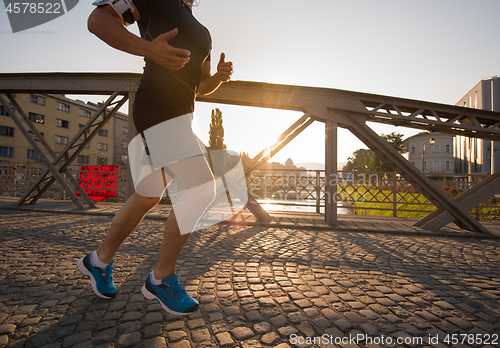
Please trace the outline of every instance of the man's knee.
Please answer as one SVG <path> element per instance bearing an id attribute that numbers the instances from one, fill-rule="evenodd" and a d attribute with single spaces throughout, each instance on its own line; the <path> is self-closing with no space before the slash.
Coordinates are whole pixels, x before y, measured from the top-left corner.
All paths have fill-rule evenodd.
<path id="1" fill-rule="evenodd" d="M 152 208 L 157 205 L 160 201 L 162 197 L 148 197 L 142 196 L 136 193 L 134 193 L 133 197 L 134 201 L 134 205 L 136 205 L 138 209 L 144 210 L 148 210 Z"/>

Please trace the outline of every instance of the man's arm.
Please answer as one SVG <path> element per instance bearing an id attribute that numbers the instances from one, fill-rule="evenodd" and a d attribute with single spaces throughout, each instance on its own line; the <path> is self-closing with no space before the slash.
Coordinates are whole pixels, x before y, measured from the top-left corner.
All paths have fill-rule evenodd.
<path id="1" fill-rule="evenodd" d="M 160 35 L 154 40 L 150 42 L 131 33 L 125 28 L 122 20 L 110 5 L 98 6 L 90 15 L 88 21 L 88 30 L 112 47 L 127 53 L 148 58 L 165 67 L 174 70 L 180 70 L 189 60 L 190 51 L 173 47 L 168 44 L 168 41 L 177 34 L 177 29 L 168 32 Z M 137 20 L 141 18 L 137 8 L 134 12 L 134 18 Z"/>
<path id="2" fill-rule="evenodd" d="M 200 84 L 198 89 L 198 93 L 202 95 L 207 95 L 212 93 L 224 82 L 229 81 L 232 75 L 233 71 L 233 66 L 232 62 L 225 62 L 225 54 L 221 52 L 220 60 L 217 66 L 217 72 L 213 75 L 211 75 L 211 66 L 210 61 L 205 61 L 203 68 Z"/>

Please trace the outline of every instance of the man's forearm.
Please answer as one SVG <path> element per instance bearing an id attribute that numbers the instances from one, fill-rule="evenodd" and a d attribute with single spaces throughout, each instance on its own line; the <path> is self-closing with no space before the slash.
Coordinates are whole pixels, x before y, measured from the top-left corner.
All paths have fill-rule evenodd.
<path id="1" fill-rule="evenodd" d="M 218 73 L 215 73 L 215 74 L 201 81 L 198 89 L 198 93 L 201 95 L 207 95 L 212 93 L 216 91 L 218 88 L 223 82 L 219 79 Z"/>

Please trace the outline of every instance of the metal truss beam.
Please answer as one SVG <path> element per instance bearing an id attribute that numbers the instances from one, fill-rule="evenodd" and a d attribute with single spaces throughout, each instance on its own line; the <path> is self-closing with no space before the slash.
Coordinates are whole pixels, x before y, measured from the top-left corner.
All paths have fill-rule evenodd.
<path id="1" fill-rule="evenodd" d="M 471 188 L 470 188 L 455 198 L 456 203 L 460 206 L 463 211 L 469 211 L 490 198 L 493 192 L 500 192 L 500 171 L 497 171 Z M 421 220 L 414 224 L 414 226 L 426 229 L 433 229 L 438 230 L 452 222 L 458 223 L 455 217 L 447 211 L 442 209 L 438 209 Z"/>
<path id="2" fill-rule="evenodd" d="M 441 132 L 497 141 L 500 137 L 500 113 L 496 112 L 415 100 L 341 90 L 239 81 L 233 81 L 222 85 L 213 95 L 199 96 L 198 101 L 299 111 L 309 113 L 310 117 L 326 123 L 327 157 L 327 174 L 336 174 L 333 162 L 336 150 L 334 128 L 341 127 L 349 129 L 363 141 L 386 162 L 395 168 L 441 210 L 449 212 L 461 228 L 481 233 L 487 233 L 483 226 L 472 218 L 467 211 L 464 198 L 455 201 L 448 197 L 434 184 L 366 125 L 367 121 Z M 115 91 L 123 91 L 132 95 L 136 90 L 141 78 L 140 74 L 108 73 L 29 73 L 25 74 L 0 74 L 0 93 L 34 93 L 110 94 Z M 466 191 L 474 201 L 488 190 L 477 185 Z M 333 225 L 336 221 L 336 215 L 331 215 L 327 221 Z M 255 166 L 263 160 L 256 159 Z"/>
<path id="3" fill-rule="evenodd" d="M 78 132 L 61 152 L 55 161 L 56 163 L 66 156 L 67 160 L 61 165 L 59 171 L 66 171 L 67 169 L 84 149 L 103 127 L 116 113 L 120 107 L 124 104 L 128 97 L 125 96 L 115 104 L 112 110 L 99 121 L 99 116 L 105 112 L 113 103 L 114 100 L 118 94 L 118 92 L 114 92 L 105 103 L 104 102 L 86 124 Z M 30 200 L 30 204 L 34 204 L 48 189 L 54 183 L 54 177 L 49 177 L 49 171 L 46 171 L 32 187 L 22 198 L 25 201 Z M 30 198 L 27 198 L 34 192 L 35 188 L 38 188 L 36 194 Z M 17 205 L 25 203 L 20 200 Z"/>
<path id="4" fill-rule="evenodd" d="M 419 171 L 408 161 L 403 157 L 390 145 L 355 115 L 344 112 L 341 114 L 350 125 L 348 129 L 369 147 L 375 153 L 394 169 L 400 173 L 409 182 L 437 207 L 447 211 L 456 219 L 460 228 L 466 229 L 476 233 L 489 234 L 489 231 L 471 216 L 468 211 L 459 206 L 454 200 L 445 193 L 425 175 Z"/>
<path id="5" fill-rule="evenodd" d="M 64 171 L 60 171 L 54 166 L 57 164 L 58 160 L 55 153 L 28 118 L 23 110 L 10 93 L 8 93 L 7 96 L 20 116 L 19 118 L 16 114 L 10 111 L 11 109 L 9 105 L 1 95 L 0 98 L 0 102 L 4 108 L 9 114 L 16 125 L 31 145 L 48 168 L 48 169 L 44 176 L 51 172 L 53 180 L 57 180 L 61 186 L 70 198 L 79 209 L 84 209 L 83 204 L 61 175 Z M 82 199 L 84 200 L 90 205 L 96 207 L 83 190 L 79 187 L 78 183 L 71 173 L 67 173 L 70 180 L 77 191 L 80 192 Z M 21 205 L 27 195 L 25 193 L 18 202 L 17 205 Z M 46 152 L 43 151 L 36 141 L 37 139 L 44 147 Z M 39 185 L 34 185 L 30 191 L 30 192 L 35 189 L 40 190 Z M 28 125 L 32 133 L 27 130 L 24 124 Z M 52 158 L 54 162 L 51 161 L 48 156 Z"/>
<path id="6" fill-rule="evenodd" d="M 350 112 L 355 112 L 364 116 L 369 121 L 406 127 L 423 129 L 431 132 L 436 131 L 497 141 L 500 137 L 500 113 L 490 111 L 416 100 L 333 89 L 270 84 L 253 82 L 235 81 L 223 85 L 213 94 L 197 98 L 203 101 L 238 105 L 262 107 L 301 111 L 314 110 L 319 111 L 312 113 L 316 116 L 328 108 Z M 338 123 L 341 128 L 349 126 Z"/>
<path id="7" fill-rule="evenodd" d="M 35 204 L 50 187 L 55 181 L 59 182 L 64 190 L 79 209 L 84 209 L 83 205 L 73 191 L 65 182 L 60 173 L 68 172 L 67 173 L 74 187 L 89 206 L 95 208 L 95 205 L 80 186 L 75 178 L 67 171 L 72 162 L 74 161 L 85 147 L 98 133 L 109 120 L 115 115 L 118 110 L 127 100 L 126 95 L 116 103 L 112 103 L 119 93 L 115 91 L 99 108 L 86 124 L 79 131 L 61 152 L 57 156 L 30 121 L 15 99 L 8 93 L 9 98 L 21 115 L 25 123 L 29 125 L 36 137 L 41 140 L 46 150 L 52 156 L 53 162 L 49 159 L 26 130 L 19 120 L 16 124 L 42 159 L 48 168 L 22 197 L 18 200 L 17 205 L 21 205 L 26 203 Z M 113 109 L 100 121 L 99 116 L 104 113 L 110 105 L 114 105 Z M 61 164 L 60 163 L 63 158 L 67 158 L 67 160 Z"/>
<path id="8" fill-rule="evenodd" d="M 245 174 L 248 175 L 253 171 L 258 169 L 264 165 L 271 158 L 311 124 L 315 121 L 310 114 L 305 114 L 278 137 L 276 142 L 269 147 L 264 149 L 248 163 L 245 170 Z M 247 207 L 258 220 L 268 222 L 272 220 L 270 216 L 260 205 L 250 193 L 248 195 L 249 199 Z"/>
<path id="9" fill-rule="evenodd" d="M 266 163 L 286 145 L 291 141 L 303 131 L 310 125 L 315 121 L 310 114 L 306 113 L 286 130 L 278 137 L 276 142 L 269 147 L 264 149 L 249 162 L 245 170 L 246 174 L 250 174 L 251 171 L 256 170 Z"/>

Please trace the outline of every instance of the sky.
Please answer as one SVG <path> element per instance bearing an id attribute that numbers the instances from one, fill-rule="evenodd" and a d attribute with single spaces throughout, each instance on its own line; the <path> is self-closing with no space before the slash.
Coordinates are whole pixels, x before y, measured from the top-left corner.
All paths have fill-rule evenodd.
<path id="1" fill-rule="evenodd" d="M 200 5 L 193 9 L 194 16 L 210 30 L 213 42 L 212 58 L 213 72 L 221 52 L 234 64 L 233 80 L 238 80 L 341 89 L 450 104 L 454 104 L 481 79 L 500 74 L 500 31 L 498 25 L 500 0 L 428 0 L 412 1 L 390 0 L 323 0 L 309 1 L 287 0 L 200 0 Z M 5 11 L 0 9 L 0 42 L 3 47 L 0 62 L 1 72 L 142 72 L 143 58 L 114 50 L 87 31 L 86 20 L 93 8 L 91 1 L 80 0 L 76 7 L 64 15 L 40 26 L 13 34 Z M 253 156 L 271 144 L 276 137 L 303 114 L 295 112 L 196 102 L 194 129 L 201 139 L 207 141 L 211 109 L 218 108 L 222 111 L 225 130 L 225 142 L 229 150 L 248 153 Z M 324 124 L 315 122 L 271 160 L 283 163 L 290 157 L 295 163 L 308 162 L 325 163 Z M 355 150 L 367 147 L 347 130 L 339 129 L 338 161 L 344 163 Z M 378 124 L 369 124 L 378 134 L 396 132 L 409 136 L 416 134 L 418 130 Z M 77 96 L 82 100 L 100 101 L 105 97 Z M 138 30 L 135 24 L 128 28 L 137 35 Z"/>

